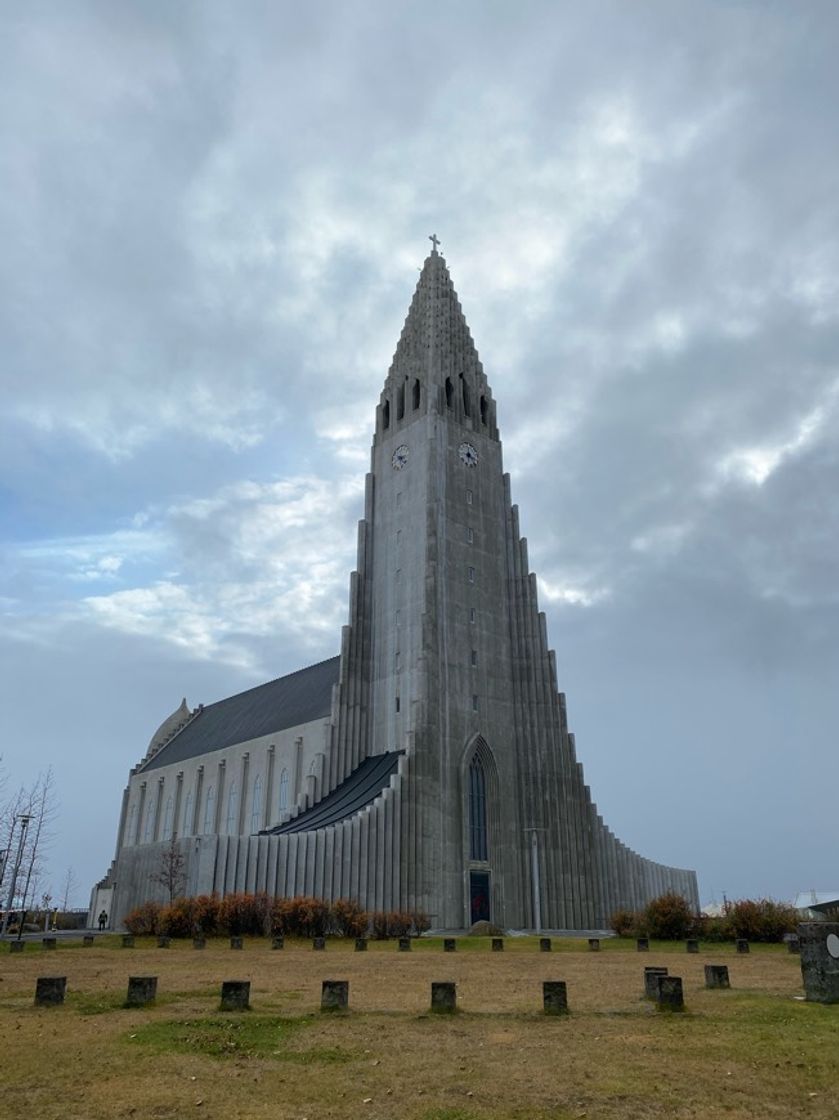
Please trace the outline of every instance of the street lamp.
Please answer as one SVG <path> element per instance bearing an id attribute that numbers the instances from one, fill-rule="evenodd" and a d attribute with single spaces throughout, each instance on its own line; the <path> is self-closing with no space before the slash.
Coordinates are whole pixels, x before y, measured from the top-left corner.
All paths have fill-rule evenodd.
<path id="1" fill-rule="evenodd" d="M 14 830 L 14 824 L 19 821 L 21 826 L 16 856 L 11 878 L 10 889 L 6 909 L 3 916 L 2 929 L 0 929 L 0 937 L 5 937 L 12 908 L 17 884 L 17 879 L 23 855 L 23 851 L 26 833 L 29 823 L 33 819 L 31 814 L 20 814 L 13 822 L 12 835 Z M 22 919 L 18 937 L 22 936 Z"/>

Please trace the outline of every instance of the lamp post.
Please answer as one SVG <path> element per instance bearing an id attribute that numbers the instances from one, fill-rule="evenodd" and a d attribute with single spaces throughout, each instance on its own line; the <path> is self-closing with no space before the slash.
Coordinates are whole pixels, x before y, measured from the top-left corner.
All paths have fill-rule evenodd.
<path id="1" fill-rule="evenodd" d="M 0 937 L 5 937 L 7 930 L 10 915 L 14 900 L 18 874 L 22 860 L 25 838 L 28 826 L 32 818 L 32 814 L 22 814 L 14 819 L 20 822 L 20 834 L 18 840 L 18 846 L 12 873 L 7 904 L 0 932 Z M 22 920 L 19 932 L 19 937 L 22 933 Z"/>

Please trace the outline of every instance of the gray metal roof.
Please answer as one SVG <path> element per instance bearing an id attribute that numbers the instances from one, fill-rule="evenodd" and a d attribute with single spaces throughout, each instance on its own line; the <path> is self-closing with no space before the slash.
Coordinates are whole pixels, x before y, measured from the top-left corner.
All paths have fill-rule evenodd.
<path id="1" fill-rule="evenodd" d="M 320 801 L 290 821 L 265 831 L 274 835 L 307 831 L 323 828 L 352 816 L 374 800 L 388 784 L 391 774 L 396 770 L 402 751 L 394 751 L 368 757 L 337 787 Z"/>
<path id="2" fill-rule="evenodd" d="M 146 771 L 180 762 L 206 753 L 330 716 L 332 688 L 338 680 L 340 657 L 335 657 L 206 706 L 151 759 L 139 769 Z"/>

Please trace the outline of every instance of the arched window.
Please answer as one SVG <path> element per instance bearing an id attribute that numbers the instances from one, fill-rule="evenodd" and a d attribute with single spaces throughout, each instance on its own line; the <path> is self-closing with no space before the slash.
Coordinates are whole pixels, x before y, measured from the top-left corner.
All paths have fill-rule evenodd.
<path id="1" fill-rule="evenodd" d="M 203 834 L 209 834 L 213 832 L 215 823 L 214 819 L 215 811 L 215 787 L 211 785 L 207 791 L 205 803 L 205 809 L 203 827 Z"/>
<path id="2" fill-rule="evenodd" d="M 251 834 L 255 834 L 259 831 L 261 826 L 262 804 L 262 782 L 261 775 L 257 775 L 254 780 L 251 808 L 250 829 Z"/>
<path id="3" fill-rule="evenodd" d="M 232 835 L 238 831 L 238 803 L 237 798 L 238 790 L 235 782 L 233 782 L 228 793 L 225 830 L 228 835 Z"/>
<path id="4" fill-rule="evenodd" d="M 415 411 L 420 407 L 421 394 L 420 383 L 419 379 L 415 379 L 413 383 L 412 398 L 412 406 Z"/>
<path id="5" fill-rule="evenodd" d="M 464 413 L 467 417 L 471 415 L 471 408 L 469 388 L 467 381 L 462 374 L 460 375 L 461 381 L 462 400 L 463 402 Z"/>
<path id="6" fill-rule="evenodd" d="M 472 760 L 469 770 L 469 821 L 470 843 L 470 860 L 486 861 L 488 857 L 486 799 L 486 780 L 483 765 L 476 755 Z"/>
<path id="7" fill-rule="evenodd" d="M 445 392 L 446 406 L 451 409 L 453 406 L 453 386 L 450 378 L 447 377 L 445 383 Z"/>
<path id="8" fill-rule="evenodd" d="M 401 420 L 404 416 L 405 406 L 405 388 L 403 383 L 398 387 L 397 394 L 397 420 Z"/>
<path id="9" fill-rule="evenodd" d="M 480 417 L 483 425 L 487 424 L 488 409 L 486 397 L 483 394 L 480 398 Z"/>
<path id="10" fill-rule="evenodd" d="M 193 802 L 193 794 L 190 789 L 185 802 L 181 831 L 181 835 L 191 835 L 193 828 L 193 820 L 192 816 Z"/>
<path id="11" fill-rule="evenodd" d="M 288 811 L 288 805 L 289 775 L 288 770 L 284 768 L 281 773 L 279 784 L 279 802 L 278 806 L 280 814 Z"/>
<path id="12" fill-rule="evenodd" d="M 388 429 L 390 425 L 390 403 L 389 399 L 386 399 L 383 404 L 382 415 L 383 429 Z"/>
<path id="13" fill-rule="evenodd" d="M 171 795 L 167 799 L 164 812 L 164 818 L 161 839 L 166 840 L 171 839 L 172 834 L 173 816 L 173 799 Z"/>

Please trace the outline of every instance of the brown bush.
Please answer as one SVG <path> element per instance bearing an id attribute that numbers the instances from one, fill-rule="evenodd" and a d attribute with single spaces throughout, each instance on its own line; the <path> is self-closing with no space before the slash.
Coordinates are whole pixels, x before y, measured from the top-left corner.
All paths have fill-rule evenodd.
<path id="1" fill-rule="evenodd" d="M 126 916 L 123 923 L 129 932 L 137 936 L 154 935 L 159 932 L 159 921 L 162 908 L 161 903 L 149 901 L 138 906 Z"/>
<path id="2" fill-rule="evenodd" d="M 731 938 L 742 938 L 757 942 L 778 942 L 783 940 L 785 934 L 794 933 L 798 923 L 798 916 L 795 908 L 787 904 L 768 899 L 745 899 L 729 903 L 726 908 L 725 921 Z"/>
<path id="3" fill-rule="evenodd" d="M 627 908 L 619 908 L 610 916 L 610 927 L 618 937 L 626 937 L 635 936 L 641 924 L 640 917 L 638 913 Z"/>
<path id="4" fill-rule="evenodd" d="M 640 926 L 638 932 L 642 935 L 661 940 L 681 940 L 694 935 L 698 922 L 698 916 L 694 914 L 685 898 L 676 892 L 666 892 L 649 902 L 640 916 Z"/>
<path id="5" fill-rule="evenodd" d="M 330 924 L 333 932 L 340 936 L 353 937 L 361 937 L 366 933 L 369 922 L 368 915 L 355 900 L 345 899 L 339 899 L 333 904 Z"/>
<path id="6" fill-rule="evenodd" d="M 276 899 L 271 912 L 271 925 L 275 933 L 308 938 L 325 936 L 330 932 L 331 917 L 329 904 L 320 899 L 304 896 L 298 896 L 291 899 Z"/>
<path id="7" fill-rule="evenodd" d="M 256 936 L 264 936 L 270 927 L 272 906 L 269 896 L 263 892 L 252 894 L 236 892 L 224 897 L 218 904 L 218 926 L 221 931 L 230 935 L 239 936 L 243 935 Z"/>

